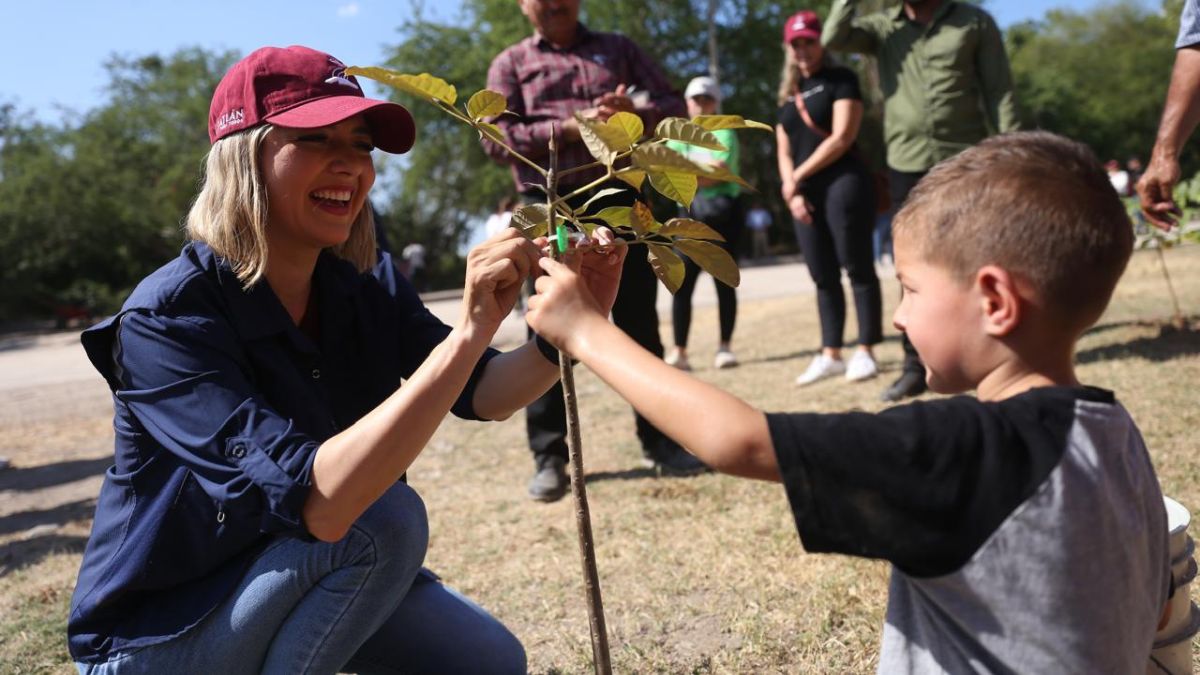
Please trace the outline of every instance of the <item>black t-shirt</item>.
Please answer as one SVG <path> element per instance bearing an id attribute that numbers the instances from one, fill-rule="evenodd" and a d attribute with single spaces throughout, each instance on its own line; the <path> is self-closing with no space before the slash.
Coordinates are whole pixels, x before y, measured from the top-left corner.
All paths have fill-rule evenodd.
<path id="1" fill-rule="evenodd" d="M 804 546 L 809 552 L 830 552 L 885 559 L 912 576 L 938 576 L 960 568 L 1013 510 L 1031 495 L 1060 462 L 1074 421 L 1077 400 L 1113 404 L 1112 392 L 1086 387 L 1050 387 L 1036 389 L 1000 402 L 983 402 L 966 395 L 893 407 L 878 414 L 859 412 L 836 414 L 770 414 L 768 420 L 783 480 Z"/>
<path id="2" fill-rule="evenodd" d="M 828 132 L 832 131 L 834 101 L 843 99 L 862 100 L 858 79 L 854 72 L 844 66 L 826 66 L 812 76 L 799 82 L 798 87 L 809 115 L 818 127 Z M 778 109 L 777 120 L 788 136 L 793 161 L 796 167 L 809 157 L 826 136 L 817 134 L 807 126 L 797 109 L 794 98 L 790 98 Z M 857 149 L 853 148 L 840 158 L 817 174 L 814 178 L 862 166 L 856 155 Z"/>

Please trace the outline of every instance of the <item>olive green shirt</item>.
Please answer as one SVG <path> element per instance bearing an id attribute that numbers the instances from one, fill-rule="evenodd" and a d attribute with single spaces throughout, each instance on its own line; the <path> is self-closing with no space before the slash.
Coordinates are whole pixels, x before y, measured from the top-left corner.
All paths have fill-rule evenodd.
<path id="1" fill-rule="evenodd" d="M 834 0 L 822 36 L 822 44 L 829 49 L 867 54 L 878 58 L 879 83 L 885 98 L 884 127 L 888 166 L 902 172 L 922 172 L 993 133 L 1017 130 L 1010 70 L 1001 35 L 992 17 L 979 7 L 951 0 L 941 6 L 926 26 L 907 19 L 902 5 L 896 10 L 856 17 L 856 0 Z"/>

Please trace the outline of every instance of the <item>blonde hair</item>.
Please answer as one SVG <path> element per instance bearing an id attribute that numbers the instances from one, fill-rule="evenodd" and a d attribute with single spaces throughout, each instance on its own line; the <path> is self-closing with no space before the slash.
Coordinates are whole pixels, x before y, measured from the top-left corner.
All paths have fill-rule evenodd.
<path id="1" fill-rule="evenodd" d="M 273 128 L 268 124 L 220 139 L 213 144 L 206 159 L 201 188 L 186 218 L 186 230 L 189 238 L 206 244 L 227 261 L 245 289 L 251 288 L 261 280 L 266 272 L 269 254 L 266 235 L 269 217 L 267 191 L 258 160 L 263 141 Z M 353 224 L 347 242 L 330 249 L 334 254 L 350 262 L 362 273 L 376 263 L 376 243 L 372 210 L 368 202 L 364 206 Z"/>
<path id="2" fill-rule="evenodd" d="M 800 74 L 789 44 L 783 43 L 784 58 L 781 72 L 779 89 L 777 96 L 777 104 L 781 106 L 787 102 L 788 98 L 795 94 L 800 80 Z"/>
<path id="3" fill-rule="evenodd" d="M 1095 322 L 1106 307 L 1132 252 L 1133 234 L 1131 222 L 1103 167 L 1085 145 L 1048 132 L 1032 131 L 994 136 L 933 167 L 912 191 L 894 219 L 894 237 L 908 239 L 922 261 L 941 266 L 962 283 L 967 283 L 983 265 L 997 264 L 1032 284 L 1040 298 L 1079 331 Z"/>

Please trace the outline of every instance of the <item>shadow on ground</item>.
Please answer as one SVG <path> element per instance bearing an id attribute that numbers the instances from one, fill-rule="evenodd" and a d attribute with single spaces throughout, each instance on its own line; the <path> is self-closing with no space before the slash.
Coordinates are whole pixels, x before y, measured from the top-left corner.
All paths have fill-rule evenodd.
<path id="1" fill-rule="evenodd" d="M 1188 330 L 1181 330 L 1169 325 L 1160 325 L 1157 335 L 1092 348 L 1080 351 L 1076 356 L 1077 363 L 1084 364 L 1109 360 L 1117 360 L 1131 358 L 1140 358 L 1155 362 L 1163 362 L 1200 353 L 1200 333 Z M 1089 334 L 1093 334 L 1128 325 L 1141 325 L 1140 322 L 1126 322 L 1095 327 Z"/>
<path id="2" fill-rule="evenodd" d="M 88 498 L 46 509 L 19 512 L 0 517 L 0 536 L 32 530 L 36 528 L 56 527 L 72 522 L 85 520 L 93 517 L 95 506 L 95 499 Z"/>
<path id="3" fill-rule="evenodd" d="M 67 535 L 56 533 L 49 533 L 44 535 L 0 545 L 0 579 L 19 570 L 34 566 L 51 555 L 63 552 L 70 553 L 82 553 L 87 540 L 87 536 L 77 535 Z"/>
<path id="4" fill-rule="evenodd" d="M 25 468 L 11 468 L 0 472 L 0 490 L 13 490 L 28 491 L 42 489 L 56 485 L 63 484 L 102 474 L 113 461 L 110 455 L 102 458 L 73 460 L 40 466 Z"/>

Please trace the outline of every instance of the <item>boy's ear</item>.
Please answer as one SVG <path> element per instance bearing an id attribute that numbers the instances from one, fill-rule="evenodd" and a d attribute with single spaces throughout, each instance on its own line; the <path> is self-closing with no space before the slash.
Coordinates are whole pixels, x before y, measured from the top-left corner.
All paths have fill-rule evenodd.
<path id="1" fill-rule="evenodd" d="M 1008 335 L 1019 325 L 1026 300 L 1018 290 L 1018 281 L 1007 269 L 994 265 L 985 265 L 978 270 L 975 277 L 976 287 L 979 292 L 983 323 L 985 331 L 989 336 L 998 337 Z"/>

